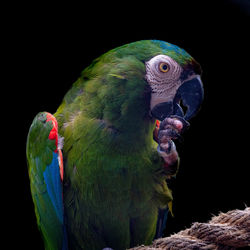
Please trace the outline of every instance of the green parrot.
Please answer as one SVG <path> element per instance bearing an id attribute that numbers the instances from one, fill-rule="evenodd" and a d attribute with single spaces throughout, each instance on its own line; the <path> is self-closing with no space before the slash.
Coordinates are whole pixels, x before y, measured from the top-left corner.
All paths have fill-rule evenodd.
<path id="1" fill-rule="evenodd" d="M 182 133 L 189 125 L 189 121 L 199 110 L 203 97 L 203 86 L 200 78 L 201 72 L 200 65 L 184 50 L 172 44 L 157 40 L 143 40 L 124 45 L 108 52 L 96 59 L 87 67 L 65 96 L 61 104 L 54 115 L 46 112 L 39 113 L 35 118 L 30 128 L 27 140 L 27 156 L 31 190 L 38 226 L 42 234 L 46 249 L 125 249 L 142 244 L 150 244 L 153 239 L 161 237 L 165 227 L 168 210 L 171 210 L 172 195 L 165 181 L 177 174 L 179 158 L 173 140 L 180 138 Z"/>

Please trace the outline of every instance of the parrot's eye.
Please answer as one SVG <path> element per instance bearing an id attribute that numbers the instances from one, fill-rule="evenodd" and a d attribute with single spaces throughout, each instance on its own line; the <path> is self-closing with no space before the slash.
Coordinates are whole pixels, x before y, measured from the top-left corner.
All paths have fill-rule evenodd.
<path id="1" fill-rule="evenodd" d="M 168 72 L 169 70 L 169 65 L 167 63 L 163 62 L 162 61 L 159 65 L 159 70 L 164 73 Z"/>

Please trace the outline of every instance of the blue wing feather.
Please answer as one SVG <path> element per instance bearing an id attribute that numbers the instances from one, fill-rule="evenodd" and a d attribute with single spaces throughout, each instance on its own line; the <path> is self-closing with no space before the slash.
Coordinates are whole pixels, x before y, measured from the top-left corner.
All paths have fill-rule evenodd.
<path id="1" fill-rule="evenodd" d="M 60 177 L 60 173 L 58 159 L 58 154 L 54 152 L 53 153 L 53 158 L 51 164 L 47 166 L 43 174 L 47 189 L 48 194 L 53 205 L 57 216 L 60 222 L 63 224 L 63 209 L 62 190 L 62 185 Z"/>
<path id="2" fill-rule="evenodd" d="M 163 233 L 166 227 L 166 225 L 169 209 L 167 208 L 163 209 L 159 209 L 158 212 L 157 226 L 156 229 L 155 239 L 161 238 L 163 235 Z"/>

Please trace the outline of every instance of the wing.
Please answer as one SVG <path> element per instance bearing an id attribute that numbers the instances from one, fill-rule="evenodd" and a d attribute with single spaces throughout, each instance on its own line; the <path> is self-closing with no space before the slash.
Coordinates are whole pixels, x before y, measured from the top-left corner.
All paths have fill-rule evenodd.
<path id="1" fill-rule="evenodd" d="M 161 208 L 158 209 L 158 215 L 156 229 L 156 233 L 154 239 L 162 238 L 165 230 L 166 228 L 167 220 L 169 211 L 173 218 L 172 203 L 172 201 L 170 201 L 169 203 L 168 201 L 167 207 L 163 209 Z"/>
<path id="2" fill-rule="evenodd" d="M 67 249 L 67 237 L 64 222 L 63 198 L 62 185 L 63 171 L 61 150 L 58 146 L 58 136 L 56 119 L 50 114 L 46 112 L 42 112 L 36 116 L 30 128 L 27 140 L 27 153 L 28 167 L 30 182 L 31 193 L 34 204 L 37 223 L 43 237 L 46 249 Z"/>
<path id="3" fill-rule="evenodd" d="M 158 216 L 156 229 L 156 233 L 154 239 L 157 239 L 163 237 L 163 233 L 166 227 L 166 225 L 169 209 L 167 208 L 163 209 L 159 209 L 158 212 Z"/>

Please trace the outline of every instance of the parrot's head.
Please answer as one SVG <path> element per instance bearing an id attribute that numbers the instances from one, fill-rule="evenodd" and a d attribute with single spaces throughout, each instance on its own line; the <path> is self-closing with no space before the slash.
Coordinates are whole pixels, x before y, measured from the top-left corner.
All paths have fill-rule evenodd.
<path id="1" fill-rule="evenodd" d="M 147 121 L 161 120 L 171 115 L 178 115 L 188 120 L 197 113 L 201 104 L 203 97 L 203 88 L 200 76 L 201 74 L 201 69 L 198 63 L 184 50 L 176 46 L 169 43 L 157 40 L 143 40 L 124 45 L 110 51 L 93 61 L 93 63 L 83 71 L 82 76 L 85 88 L 81 90 L 76 83 L 75 93 L 87 96 L 82 106 L 89 117 L 97 118 L 106 121 L 119 131 L 132 130 L 137 123 L 141 128 L 142 123 L 147 124 Z"/>
<path id="2" fill-rule="evenodd" d="M 201 74 L 201 67 L 186 51 L 172 44 L 161 41 L 153 40 L 152 43 L 157 45 L 162 51 L 151 57 L 145 61 L 146 74 L 145 78 L 151 89 L 150 110 L 153 117 L 162 120 L 170 115 L 177 115 L 183 117 L 188 120 L 196 114 L 203 100 L 203 87 L 200 76 Z M 183 106 L 187 107 L 184 112 Z"/>

